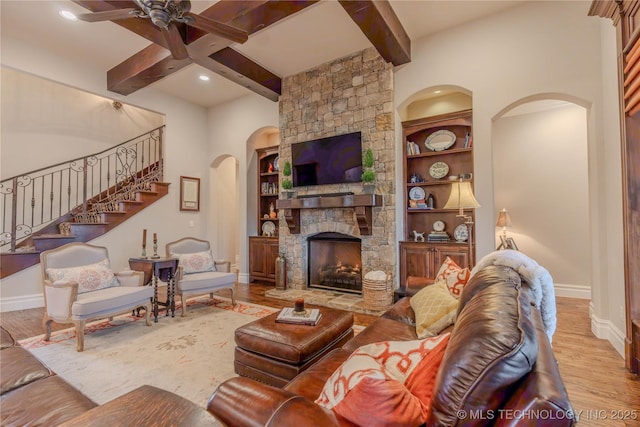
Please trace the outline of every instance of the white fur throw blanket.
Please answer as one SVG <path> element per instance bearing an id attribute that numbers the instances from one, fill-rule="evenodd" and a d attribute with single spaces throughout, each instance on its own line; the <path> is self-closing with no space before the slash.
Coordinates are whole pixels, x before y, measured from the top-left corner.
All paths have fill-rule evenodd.
<path id="1" fill-rule="evenodd" d="M 545 330 L 550 342 L 556 329 L 556 307 L 554 286 L 552 278 L 547 270 L 539 265 L 538 263 L 521 252 L 513 250 L 502 250 L 495 251 L 487 255 L 478 262 L 472 270 L 470 277 L 485 267 L 492 265 L 498 265 L 510 267 L 516 271 L 530 284 L 535 304 L 540 311 Z"/>

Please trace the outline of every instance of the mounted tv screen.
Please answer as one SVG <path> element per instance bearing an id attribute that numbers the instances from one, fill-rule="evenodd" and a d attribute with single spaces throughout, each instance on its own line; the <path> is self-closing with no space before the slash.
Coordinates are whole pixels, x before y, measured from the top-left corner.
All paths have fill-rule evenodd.
<path id="1" fill-rule="evenodd" d="M 356 182 L 360 182 L 362 173 L 362 157 L 361 132 L 357 132 L 292 144 L 292 169 L 293 183 L 295 187 Z"/>

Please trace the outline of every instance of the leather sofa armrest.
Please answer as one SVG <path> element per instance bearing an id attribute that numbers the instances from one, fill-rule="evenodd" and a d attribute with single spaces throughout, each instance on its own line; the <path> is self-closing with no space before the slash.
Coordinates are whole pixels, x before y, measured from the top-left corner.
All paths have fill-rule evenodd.
<path id="1" fill-rule="evenodd" d="M 531 372 L 520 381 L 515 389 L 511 392 L 501 411 L 496 418 L 495 427 L 508 427 L 537 426 L 542 421 L 534 416 L 522 420 L 522 414 L 553 414 L 553 426 L 573 426 L 576 422 L 575 412 L 571 404 L 565 387 L 562 381 L 557 363 L 543 325 L 540 313 L 537 309 L 532 309 L 531 318 L 535 326 L 539 348 L 537 360 Z"/>
<path id="2" fill-rule="evenodd" d="M 313 420 L 314 425 L 331 426 L 340 426 L 340 422 L 332 412 L 324 409 L 310 400 L 296 394 L 243 377 L 236 377 L 222 383 L 208 400 L 207 410 L 227 425 L 239 427 L 275 426 L 282 427 L 298 427 L 302 425 L 308 425 L 309 420 Z"/>
<path id="3" fill-rule="evenodd" d="M 214 260 L 215 268 L 216 266 L 216 271 L 225 272 L 230 272 L 230 265 L 231 265 L 230 261 L 224 260 Z"/>
<path id="4" fill-rule="evenodd" d="M 142 286 L 144 283 L 144 273 L 140 271 L 128 270 L 123 270 L 123 271 L 115 273 L 117 279 L 121 286 L 126 286 L 131 287 Z"/>
<path id="5" fill-rule="evenodd" d="M 406 297 L 396 302 L 396 303 L 380 317 L 394 320 L 413 326 L 416 324 L 415 319 L 415 313 L 410 305 L 410 298 Z"/>

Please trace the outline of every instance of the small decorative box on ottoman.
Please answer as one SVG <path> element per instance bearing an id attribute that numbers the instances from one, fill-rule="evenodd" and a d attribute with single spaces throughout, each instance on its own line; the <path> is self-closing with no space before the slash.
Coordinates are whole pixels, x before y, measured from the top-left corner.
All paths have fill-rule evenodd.
<path id="1" fill-rule="evenodd" d="M 277 312 L 238 328 L 235 332 L 236 345 L 234 367 L 238 375 L 254 379 L 281 388 L 297 375 L 333 349 L 340 347 L 353 337 L 353 313 L 329 308 L 320 308 L 321 317 L 316 326 L 276 323 Z"/>

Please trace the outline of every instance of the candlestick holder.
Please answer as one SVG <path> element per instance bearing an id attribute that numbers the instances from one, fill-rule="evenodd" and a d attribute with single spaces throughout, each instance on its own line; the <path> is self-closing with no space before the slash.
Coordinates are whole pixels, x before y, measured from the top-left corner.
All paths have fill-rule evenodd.
<path id="1" fill-rule="evenodd" d="M 153 254 L 152 259 L 156 259 L 160 258 L 160 257 L 157 252 L 157 243 L 155 240 L 153 246 L 154 256 Z"/>
<path id="2" fill-rule="evenodd" d="M 141 259 L 146 259 L 148 258 L 146 252 L 146 245 L 142 245 L 142 250 Z"/>

